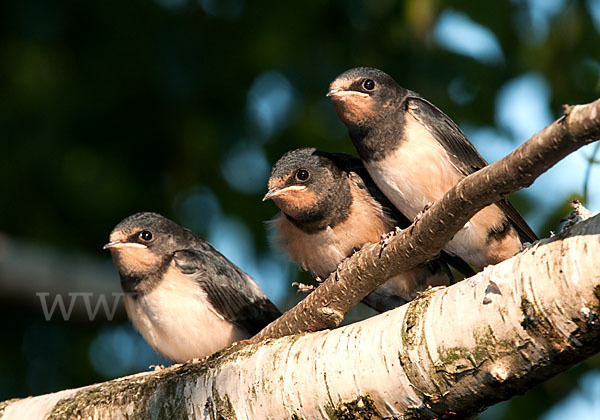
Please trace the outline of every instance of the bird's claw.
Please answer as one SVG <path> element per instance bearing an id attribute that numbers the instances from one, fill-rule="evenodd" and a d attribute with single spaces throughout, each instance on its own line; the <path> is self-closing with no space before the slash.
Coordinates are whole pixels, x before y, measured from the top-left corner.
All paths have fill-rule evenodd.
<path id="1" fill-rule="evenodd" d="M 211 355 L 208 355 L 203 357 L 197 358 L 193 358 L 187 361 L 186 363 L 195 364 L 206 362 Z"/>
<path id="2" fill-rule="evenodd" d="M 380 240 L 380 245 L 379 258 L 380 258 L 383 251 L 387 246 L 388 245 L 390 240 L 402 230 L 397 226 L 396 226 L 393 231 L 388 232 L 381 235 Z"/>
<path id="3" fill-rule="evenodd" d="M 416 223 L 421 220 L 424 215 L 428 209 L 429 210 L 433 205 L 433 202 L 428 202 L 421 211 L 419 211 L 415 217 L 413 222 Z"/>
<path id="4" fill-rule="evenodd" d="M 309 293 L 315 290 L 317 286 L 311 285 L 310 285 L 298 282 L 293 282 L 292 285 L 297 287 L 297 293 Z"/>
<path id="5" fill-rule="evenodd" d="M 153 364 L 148 367 L 154 371 L 159 371 L 165 368 L 164 364 Z"/>
<path id="6" fill-rule="evenodd" d="M 561 223 L 564 222 L 561 232 L 565 231 L 569 229 L 581 221 L 588 219 L 592 214 L 589 210 L 584 207 L 579 200 L 573 200 L 570 204 L 573 209 L 568 216 L 560 220 Z"/>

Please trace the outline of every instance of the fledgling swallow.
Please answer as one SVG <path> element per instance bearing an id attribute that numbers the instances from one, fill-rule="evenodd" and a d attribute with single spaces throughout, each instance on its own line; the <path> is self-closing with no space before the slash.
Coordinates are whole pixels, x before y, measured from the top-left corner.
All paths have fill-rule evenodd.
<path id="1" fill-rule="evenodd" d="M 396 208 L 409 218 L 415 218 L 428 204 L 436 201 L 464 177 L 484 167 L 487 163 L 457 125 L 437 107 L 416 93 L 401 87 L 387 74 L 377 69 L 362 67 L 345 71 L 332 82 L 327 96 L 331 98 L 338 117 L 348 128 L 350 137 L 371 177 Z M 502 200 L 479 211 L 454 237 L 444 249 L 475 266 L 482 267 L 500 262 L 514 255 L 521 250 L 523 242 L 534 242 L 537 238 L 535 234 L 508 200 Z"/>
<path id="2" fill-rule="evenodd" d="M 408 220 L 396 211 L 371 180 L 359 159 L 340 153 L 331 154 L 311 148 L 303 148 L 288 152 L 274 165 L 268 184 L 268 191 L 263 200 L 272 199 L 282 212 L 270 222 L 276 231 L 279 243 L 288 255 L 302 268 L 321 278 L 325 278 L 336 269 L 341 262 L 365 244 L 378 242 L 382 234 L 392 231 L 396 226 L 405 227 L 409 225 Z M 425 290 L 429 286 L 450 285 L 452 278 L 448 265 L 437 259 L 412 270 L 391 278 L 363 300 L 367 305 L 380 312 L 392 309 L 415 298 L 418 292 Z"/>
<path id="3" fill-rule="evenodd" d="M 181 362 L 210 355 L 234 342 L 250 338 L 281 314 L 261 291 L 253 279 L 228 260 L 209 244 L 187 229 L 156 213 L 142 212 L 126 218 L 115 227 L 110 236 L 110 242 L 103 247 L 110 250 L 121 280 L 126 310 L 133 323 L 147 341 L 157 352 L 174 361 Z"/>

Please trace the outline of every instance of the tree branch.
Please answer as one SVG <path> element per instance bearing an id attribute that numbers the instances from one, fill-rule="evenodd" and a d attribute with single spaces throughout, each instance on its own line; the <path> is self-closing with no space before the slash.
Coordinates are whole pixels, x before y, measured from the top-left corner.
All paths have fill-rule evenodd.
<path id="1" fill-rule="evenodd" d="M 462 418 L 475 414 L 488 406 L 517 394 L 588 357 L 600 348 L 600 216 L 595 216 L 552 238 L 542 240 L 522 253 L 451 287 L 433 289 L 409 304 L 361 322 L 333 330 L 282 338 L 245 346 L 238 344 L 210 358 L 205 363 L 177 365 L 157 372 L 144 373 L 82 388 L 32 398 L 0 402 L 1 419 L 92 418 L 98 419 L 193 418 L 213 419 L 306 418 L 314 419 L 343 418 Z"/>
<path id="2" fill-rule="evenodd" d="M 338 326 L 347 312 L 368 294 L 391 277 L 434 258 L 451 238 L 458 232 L 471 217 L 484 207 L 499 200 L 516 191 L 532 184 L 535 179 L 573 151 L 600 138 L 600 99 L 589 104 L 565 107 L 565 115 L 532 137 L 509 155 L 462 180 L 426 212 L 420 221 L 395 236 L 381 254 L 379 245 L 375 244 L 366 246 L 341 264 L 337 271 L 301 302 L 255 336 L 252 342 L 258 342 L 266 338 L 274 338 L 300 332 L 315 331 Z"/>
<path id="3" fill-rule="evenodd" d="M 515 395 L 597 352 L 600 347 L 600 215 L 574 226 L 569 232 L 539 242 L 518 255 L 449 288 L 436 288 L 406 305 L 373 318 L 335 330 L 280 338 L 249 345 L 237 344 L 199 364 L 187 364 L 48 395 L 0 403 L 0 418 L 146 418 L 150 417 L 197 418 L 318 418 L 363 416 L 417 418 L 429 417 L 444 418 L 469 416 L 498 401 Z M 540 132 L 504 159 L 466 178 L 430 209 L 420 221 L 396 236 L 379 257 L 379 245 L 369 245 L 342 264 L 336 273 L 300 304 L 264 330 L 253 340 L 334 326 L 340 322 L 346 311 L 385 279 L 433 257 L 473 214 L 483 207 L 528 184 L 563 157 L 600 136 L 600 101 L 567 109 L 568 114 Z"/>
<path id="4" fill-rule="evenodd" d="M 77 299 L 73 294 L 88 295 L 89 303 L 95 308 L 99 299 L 105 297 L 110 308 L 122 292 L 120 287 L 118 274 L 107 258 L 102 259 L 78 252 L 64 250 L 22 239 L 0 232 L 0 304 L 20 305 L 43 315 L 41 299 L 51 308 L 56 298 L 64 299 L 66 306 L 72 308 L 69 320 L 90 322 L 125 321 L 127 317 L 124 305 L 120 301 L 109 320 L 105 311 L 98 310 L 92 318 L 86 300 L 81 296 Z M 57 310 L 52 315 L 57 318 L 63 315 Z M 40 297 L 38 293 L 46 293 L 47 297 Z"/>

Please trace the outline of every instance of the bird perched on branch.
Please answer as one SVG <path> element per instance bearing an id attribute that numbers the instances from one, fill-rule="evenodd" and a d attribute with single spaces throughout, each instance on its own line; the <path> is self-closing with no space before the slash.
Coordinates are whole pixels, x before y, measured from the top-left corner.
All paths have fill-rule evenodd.
<path id="1" fill-rule="evenodd" d="M 110 236 L 110 242 L 103 247 L 110 250 L 116 267 L 119 271 L 127 313 L 135 326 L 154 349 L 169 359 L 180 362 L 209 355 L 234 342 L 250 338 L 281 314 L 261 291 L 251 277 L 242 271 L 206 242 L 187 229 L 156 213 L 144 212 L 135 214 L 125 219 L 116 226 Z"/>
<path id="2" fill-rule="evenodd" d="M 416 93 L 401 87 L 387 74 L 377 69 L 362 67 L 345 71 L 332 82 L 327 96 L 331 98 L 338 117 L 348 128 L 350 137 L 364 164 L 374 181 L 396 208 L 409 218 L 414 218 L 430 204 L 441 198 L 451 188 L 463 178 L 488 165 L 457 125 L 437 107 Z M 473 265 L 481 267 L 499 262 L 512 256 L 521 250 L 523 242 L 534 242 L 537 238 L 535 234 L 508 200 L 502 200 L 479 211 L 454 237 L 444 249 Z"/>
<path id="3" fill-rule="evenodd" d="M 321 278 L 326 278 L 346 258 L 366 244 L 379 242 L 381 235 L 393 230 L 395 226 L 406 227 L 410 223 L 389 202 L 377 188 L 370 178 L 359 159 L 340 153 L 330 154 L 310 147 L 287 152 L 274 166 L 268 183 L 268 191 L 263 200 L 272 199 L 282 212 L 272 222 L 281 246 L 300 267 Z M 437 259 L 390 279 L 364 299 L 364 303 L 381 312 L 394 308 L 415 298 L 418 292 L 425 290 L 429 286 L 450 285 L 452 278 L 448 265 Z M 471 269 L 462 261 L 462 268 Z"/>

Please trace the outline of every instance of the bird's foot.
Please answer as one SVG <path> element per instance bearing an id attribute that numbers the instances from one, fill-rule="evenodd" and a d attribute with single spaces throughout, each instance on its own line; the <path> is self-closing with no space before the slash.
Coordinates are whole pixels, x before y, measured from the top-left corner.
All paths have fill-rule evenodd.
<path id="1" fill-rule="evenodd" d="M 532 247 L 533 245 L 533 243 L 529 242 L 523 242 L 522 245 L 522 250 L 528 249 Z"/>
<path id="2" fill-rule="evenodd" d="M 568 216 L 560 220 L 561 223 L 564 222 L 561 232 L 569 229 L 578 223 L 587 219 L 593 215 L 588 209 L 583 206 L 579 200 L 573 200 L 570 204 L 573 209 Z"/>
<path id="3" fill-rule="evenodd" d="M 155 365 L 153 364 L 148 367 L 154 371 L 159 371 L 166 368 L 165 367 L 164 364 L 157 364 Z"/>
<path id="4" fill-rule="evenodd" d="M 293 282 L 292 285 L 297 287 L 297 293 L 310 293 L 316 289 L 316 286 L 297 282 Z"/>
<path id="5" fill-rule="evenodd" d="M 428 202 L 421 211 L 418 212 L 413 221 L 415 223 L 416 223 L 421 220 L 424 215 L 428 209 L 429 210 L 433 205 L 433 202 Z"/>
<path id="6" fill-rule="evenodd" d="M 381 235 L 380 240 L 380 245 L 379 258 L 380 258 L 383 251 L 387 246 L 392 238 L 398 234 L 402 230 L 397 226 L 396 226 L 393 231 L 388 232 Z"/>
<path id="7" fill-rule="evenodd" d="M 205 362 L 211 355 L 206 355 L 206 356 L 198 358 L 193 358 L 187 361 L 186 363 L 190 363 L 194 364 L 201 363 Z"/>

